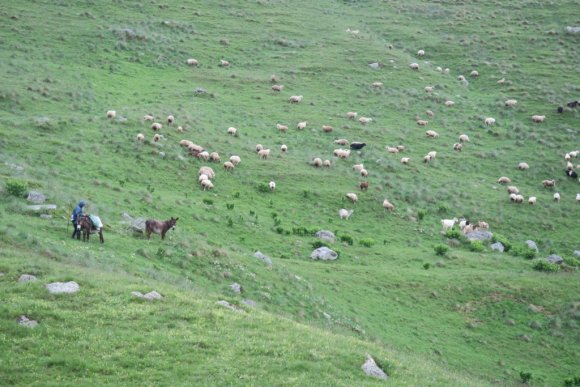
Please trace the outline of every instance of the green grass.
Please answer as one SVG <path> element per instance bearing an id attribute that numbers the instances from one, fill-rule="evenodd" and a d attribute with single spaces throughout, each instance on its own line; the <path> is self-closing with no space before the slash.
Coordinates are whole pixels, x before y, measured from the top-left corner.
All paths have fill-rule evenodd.
<path id="1" fill-rule="evenodd" d="M 552 5 L 519 1 L 507 6 L 488 2 L 302 2 L 270 1 L 184 4 L 172 1 L 162 3 L 9 1 L 1 12 L 0 91 L 0 240 L 3 304 L 0 319 L 3 346 L 0 379 L 12 384 L 42 384 L 45 374 L 69 384 L 186 384 L 193 379 L 221 384 L 358 385 L 371 382 L 359 369 L 368 351 L 390 370 L 397 385 L 516 384 L 522 371 L 532 373 L 531 384 L 557 385 L 578 375 L 578 276 L 573 251 L 578 249 L 578 182 L 564 177 L 564 155 L 578 145 L 577 110 L 558 115 L 555 108 L 578 97 L 576 36 L 563 33 L 564 26 L 576 24 L 571 0 Z M 509 255 L 492 253 L 487 244 L 449 241 L 441 232 L 440 219 L 457 217 L 486 221 L 512 248 Z M 232 173 L 215 164 L 214 190 L 203 192 L 197 182 L 198 167 L 209 164 L 191 157 L 178 144 L 187 138 L 226 159 L 238 154 L 243 161 Z M 80 198 L 89 202 L 87 212 L 98 214 L 105 224 L 105 245 L 70 241 L 67 219 Z M 164 242 L 155 234 L 150 242 L 129 232 L 122 213 L 137 217 L 180 220 Z M 10 194 L 23 185 L 44 192 L 59 208 L 50 220 L 26 210 L 24 199 Z M 528 238 L 538 242 L 540 259 L 554 252 L 566 258 L 566 267 L 556 273 L 538 272 L 521 247 Z M 316 240 L 310 231 L 331 230 L 338 236 L 328 246 L 341 254 L 335 262 L 316 262 L 308 258 Z M 44 282 L 77 279 L 84 290 L 78 295 L 52 298 L 41 289 Z M 539 198 L 536 206 L 510 204 L 504 187 L 495 183 L 500 176 L 509 176 L 524 195 Z M 338 137 L 369 144 L 345 161 L 331 156 Z M 258 307 L 241 316 L 213 305 L 221 298 L 240 304 L 242 299 L 256 300 Z M 150 304 L 131 300 L 130 291 L 152 288 L 168 296 L 163 302 Z M 150 112 L 164 125 L 162 141 L 152 144 L 153 133 L 142 117 Z M 369 172 L 369 191 L 359 192 L 360 177 L 351 166 L 362 161 Z M 40 320 L 39 328 L 25 332 L 14 322 L 21 313 Z M 556 204 L 540 181 L 554 177 L 563 200 Z M 39 283 L 23 285 L 14 282 L 22 272 L 40 275 Z M 366 127 L 345 117 L 349 110 L 374 119 Z M 462 132 L 471 137 L 461 153 L 451 149 Z M 260 160 L 254 150 L 257 143 L 273 150 L 268 160 Z M 315 156 L 333 161 L 330 169 L 309 166 Z M 415 124 L 415 117 L 426 119 L 427 108 L 435 112 L 426 129 Z M 251 255 L 258 249 L 273 259 L 268 267 Z M 273 73 L 285 87 L 279 94 L 270 89 Z M 355 209 L 348 221 L 338 219 L 339 208 Z M 421 163 L 424 154 L 435 149 L 438 157 L 430 164 Z M 388 154 L 384 146 L 406 145 L 402 154 Z M 381 204 L 386 197 L 397 209 L 386 214 Z M 532 124 L 532 114 L 546 114 L 546 123 Z M 240 282 L 245 292 L 238 297 L 228 287 Z M 304 95 L 302 104 L 288 104 L 290 95 Z M 356 191 L 360 200 L 353 205 L 344 196 Z M 201 62 L 197 69 L 184 64 L 192 56 Z M 425 129 L 437 130 L 439 139 L 426 138 Z M 485 127 L 484 117 L 496 117 L 496 126 Z M 518 99 L 516 108 L 505 108 L 505 99 Z M 276 123 L 289 125 L 289 133 L 278 133 Z M 304 132 L 294 129 L 298 121 L 309 121 Z M 531 165 L 527 172 L 515 169 L 522 160 Z M 105 111 L 117 110 L 117 120 L 107 120 Z M 176 117 L 175 127 L 164 124 L 169 113 Z M 239 128 L 237 137 L 226 135 L 229 126 Z M 134 141 L 138 132 L 147 136 L 143 145 Z M 418 73 L 407 68 L 414 61 L 422 66 Z M 456 80 L 461 73 L 469 79 L 466 87 Z M 346 28 L 360 29 L 358 38 L 345 32 Z M 220 58 L 231 61 L 228 68 L 218 67 Z M 261 188 L 275 180 L 276 192 Z M 332 125 L 333 133 L 323 133 L 321 125 Z M 382 65 L 377 71 L 367 65 L 376 60 Z M 416 58 L 417 49 L 426 49 L 425 58 Z M 412 158 L 408 166 L 400 164 L 400 157 Z M 370 87 L 376 80 L 384 83 L 383 89 Z M 435 67 L 450 68 L 450 74 L 439 73 Z M 454 108 L 444 106 L 445 100 L 455 100 Z M 477 68 L 480 78 L 467 76 Z"/>

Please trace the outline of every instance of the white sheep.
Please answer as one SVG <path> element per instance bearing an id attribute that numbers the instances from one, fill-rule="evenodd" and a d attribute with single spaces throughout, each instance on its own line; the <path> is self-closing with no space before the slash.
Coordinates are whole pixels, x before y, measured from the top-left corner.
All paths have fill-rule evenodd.
<path id="1" fill-rule="evenodd" d="M 430 155 L 427 155 L 423 157 L 423 161 L 425 164 L 429 163 L 432 159 Z"/>
<path id="2" fill-rule="evenodd" d="M 325 133 L 329 133 L 333 131 L 333 127 L 329 125 L 322 125 L 322 128 Z"/>
<path id="3" fill-rule="evenodd" d="M 144 134 L 140 133 L 138 135 L 137 133 L 136 140 L 139 142 L 143 142 L 145 137 Z"/>
<path id="4" fill-rule="evenodd" d="M 259 151 L 258 154 L 260 158 L 260 159 L 265 160 L 267 159 L 269 155 L 271 150 L 269 149 L 263 149 Z"/>
<path id="5" fill-rule="evenodd" d="M 401 158 L 400 162 L 403 164 L 407 165 L 410 161 L 410 158 L 408 157 L 405 157 Z"/>
<path id="6" fill-rule="evenodd" d="M 515 186 L 508 186 L 507 188 L 507 192 L 510 194 L 517 194 L 519 193 L 519 189 Z"/>
<path id="7" fill-rule="evenodd" d="M 438 66 L 436 67 L 436 71 L 440 72 L 444 72 L 443 71 L 442 67 Z"/>
<path id="8" fill-rule="evenodd" d="M 351 216 L 354 210 L 352 210 L 340 209 L 339 212 L 340 219 L 344 219 L 348 220 L 350 216 Z"/>
<path id="9" fill-rule="evenodd" d="M 154 116 L 149 114 L 145 114 L 147 115 L 144 115 L 143 120 L 146 121 L 152 121 L 154 120 Z"/>
<path id="10" fill-rule="evenodd" d="M 323 163 L 322 160 L 323 159 L 318 158 L 314 158 L 312 162 L 312 165 L 317 168 L 321 167 Z"/>
<path id="11" fill-rule="evenodd" d="M 537 198 L 533 196 L 530 196 L 528 200 L 528 204 L 533 205 L 535 205 L 537 200 Z"/>
<path id="12" fill-rule="evenodd" d="M 106 114 L 107 118 L 116 118 L 116 111 L 112 110 L 108 110 Z"/>
<path id="13" fill-rule="evenodd" d="M 560 200 L 560 195 L 557 191 L 555 194 L 554 192 L 553 199 L 555 202 L 559 202 Z"/>
<path id="14" fill-rule="evenodd" d="M 446 68 L 442 71 L 446 74 L 449 74 L 450 73 L 450 69 L 449 68 Z"/>
<path id="15" fill-rule="evenodd" d="M 203 147 L 193 143 L 189 143 L 187 147 L 190 153 L 195 156 L 197 155 L 204 150 Z"/>
<path id="16" fill-rule="evenodd" d="M 215 173 L 211 167 L 205 166 L 201 166 L 198 172 L 198 176 L 203 174 L 207 175 L 210 180 L 215 178 Z"/>
<path id="17" fill-rule="evenodd" d="M 429 151 L 427 155 L 429 156 L 431 160 L 435 159 L 437 156 L 437 152 L 435 151 Z"/>
<path id="18" fill-rule="evenodd" d="M 353 170 L 354 170 L 358 172 L 359 172 L 364 169 L 364 165 L 361 163 L 362 164 L 357 164 L 353 165 Z"/>
<path id="19" fill-rule="evenodd" d="M 427 125 L 429 121 L 425 120 L 418 120 L 416 121 L 417 125 L 421 126 L 425 126 Z"/>
<path id="20" fill-rule="evenodd" d="M 433 86 L 427 86 L 424 88 L 425 92 L 429 93 L 433 92 L 434 88 Z"/>
<path id="21" fill-rule="evenodd" d="M 230 171 L 235 169 L 235 165 L 231 162 L 229 161 L 225 161 L 227 162 L 224 162 L 223 166 L 225 170 Z"/>
<path id="22" fill-rule="evenodd" d="M 429 110 L 428 110 L 425 112 L 428 117 L 433 118 L 435 114 L 434 113 L 433 111 Z"/>
<path id="23" fill-rule="evenodd" d="M 408 66 L 413 70 L 419 70 L 419 64 L 414 62 L 415 63 L 412 63 Z"/>
<path id="24" fill-rule="evenodd" d="M 529 169 L 529 165 L 528 164 L 524 162 L 520 162 L 517 167 L 520 170 L 525 170 Z"/>
<path id="25" fill-rule="evenodd" d="M 348 150 L 342 149 L 336 149 L 333 154 L 338 157 L 342 159 L 345 159 L 349 157 L 351 152 L 349 148 Z"/>
<path id="26" fill-rule="evenodd" d="M 580 193 L 577 193 L 576 198 L 576 202 L 579 203 L 580 203 Z"/>
<path id="27" fill-rule="evenodd" d="M 517 100 L 513 99 L 510 99 L 505 101 L 505 106 L 508 107 L 515 107 L 517 104 Z"/>
<path id="28" fill-rule="evenodd" d="M 326 158 L 323 162 L 323 166 L 326 167 L 331 167 L 331 161 L 327 159 Z"/>
<path id="29" fill-rule="evenodd" d="M 217 152 L 211 152 L 209 155 L 210 162 L 211 161 L 215 162 L 219 162 L 222 160 Z"/>
<path id="30" fill-rule="evenodd" d="M 234 136 L 237 134 L 237 128 L 234 127 L 230 127 L 227 129 L 227 133 Z"/>
<path id="31" fill-rule="evenodd" d="M 358 196 L 354 193 L 347 193 L 346 196 L 354 205 L 358 200 Z"/>
<path id="32" fill-rule="evenodd" d="M 477 228 L 485 229 L 489 229 L 489 224 L 487 222 L 483 221 L 479 221 L 477 225 L 479 227 Z"/>
<path id="33" fill-rule="evenodd" d="M 257 144 L 255 148 L 256 150 L 256 152 L 258 152 L 263 149 L 264 149 L 262 145 L 263 144 Z"/>
<path id="34" fill-rule="evenodd" d="M 334 141 L 334 143 L 340 145 L 344 146 L 349 145 L 349 141 L 346 139 L 338 139 Z"/>
<path id="35" fill-rule="evenodd" d="M 447 232 L 448 230 L 452 229 L 456 222 L 457 224 L 458 220 L 457 218 L 452 218 L 454 219 L 442 219 L 441 221 L 443 232 Z"/>
<path id="36" fill-rule="evenodd" d="M 532 121 L 535 123 L 539 123 L 544 122 L 546 116 L 544 115 L 533 115 L 532 117 Z"/>
<path id="37" fill-rule="evenodd" d="M 399 149 L 396 147 L 394 147 L 386 146 L 387 152 L 390 153 L 399 153 Z"/>
<path id="38" fill-rule="evenodd" d="M 173 115 L 168 115 L 167 119 L 167 123 L 171 125 L 172 124 L 174 123 L 175 119 Z"/>
<path id="39" fill-rule="evenodd" d="M 473 77 L 477 77 L 479 76 L 479 72 L 475 70 L 473 70 L 472 72 L 471 70 L 470 76 Z"/>
<path id="40" fill-rule="evenodd" d="M 517 195 L 514 193 L 510 193 L 509 196 L 510 201 L 514 202 L 516 201 Z"/>
<path id="41" fill-rule="evenodd" d="M 203 151 L 198 154 L 198 157 L 206 161 L 208 161 L 210 157 L 209 152 L 205 151 Z"/>
<path id="42" fill-rule="evenodd" d="M 449 107 L 453 107 L 455 105 L 454 101 L 448 100 L 444 103 L 445 105 L 445 106 Z"/>
<path id="43" fill-rule="evenodd" d="M 302 101 L 303 100 L 303 96 L 301 95 L 297 95 L 299 96 L 294 95 L 289 98 L 289 102 L 292 103 L 298 103 Z"/>
<path id="44" fill-rule="evenodd" d="M 241 164 L 241 159 L 240 157 L 236 155 L 232 155 L 229 159 L 229 161 L 233 163 L 236 167 L 240 162 Z"/>
<path id="45" fill-rule="evenodd" d="M 524 202 L 524 198 L 523 195 L 518 194 L 517 196 L 516 194 L 516 198 L 515 202 L 517 203 L 521 203 L 520 204 Z"/>
<path id="46" fill-rule="evenodd" d="M 302 121 L 297 124 L 297 129 L 301 130 L 305 129 L 307 125 L 307 121 Z"/>
<path id="47" fill-rule="evenodd" d="M 405 151 L 404 150 L 406 149 L 404 145 L 399 145 L 395 147 L 399 150 L 399 152 Z"/>
<path id="48" fill-rule="evenodd" d="M 552 180 L 543 180 L 542 182 L 543 186 L 547 188 L 550 187 L 555 187 L 556 183 L 555 180 L 551 179 Z"/>
<path id="49" fill-rule="evenodd" d="M 188 146 L 193 145 L 193 142 L 189 140 L 184 139 L 180 141 L 180 145 L 183 147 L 190 147 Z"/>
<path id="50" fill-rule="evenodd" d="M 364 125 L 365 125 L 371 122 L 372 120 L 372 118 L 364 117 L 360 117 L 359 120 L 360 123 Z"/>
<path id="51" fill-rule="evenodd" d="M 490 117 L 486 118 L 485 117 L 484 123 L 489 126 L 490 125 L 494 125 L 496 121 L 494 118 Z"/>
<path id="52" fill-rule="evenodd" d="M 459 141 L 463 143 L 464 142 L 468 142 L 470 141 L 468 135 L 464 134 L 461 134 L 459 137 Z"/>
<path id="53" fill-rule="evenodd" d="M 189 58 L 188 60 L 187 58 L 186 64 L 193 67 L 197 67 L 199 64 L 198 60 L 197 60 L 193 58 Z"/>
<path id="54" fill-rule="evenodd" d="M 281 152 L 285 152 L 283 153 L 287 152 L 288 148 L 287 145 L 283 144 L 280 149 L 281 149 Z"/>
<path id="55" fill-rule="evenodd" d="M 201 183 L 202 186 L 204 191 L 213 189 L 214 187 L 213 183 L 208 179 L 209 180 L 202 180 Z"/>
<path id="56" fill-rule="evenodd" d="M 387 211 L 394 211 L 395 207 L 395 206 L 386 199 L 384 199 L 383 204 L 383 208 Z"/>
<path id="57" fill-rule="evenodd" d="M 277 83 L 278 81 L 278 79 L 276 75 L 274 74 L 272 74 L 270 80 L 271 78 L 271 82 L 273 83 Z"/>
<path id="58" fill-rule="evenodd" d="M 156 122 L 152 124 L 151 127 L 152 130 L 157 131 L 162 129 L 162 124 Z"/>
<path id="59" fill-rule="evenodd" d="M 288 131 L 288 127 L 287 125 L 277 124 L 276 126 L 279 131 L 284 133 Z"/>
<path id="60" fill-rule="evenodd" d="M 503 176 L 499 178 L 497 182 L 501 184 L 510 183 L 512 182 L 510 178 Z"/>
<path id="61" fill-rule="evenodd" d="M 439 135 L 436 131 L 430 130 L 429 130 L 425 132 L 426 136 L 429 137 L 434 138 L 438 138 L 439 136 Z"/>
<path id="62" fill-rule="evenodd" d="M 209 177 L 205 174 L 200 174 L 198 178 L 198 182 L 201 184 L 202 181 L 205 180 L 209 180 Z"/>
<path id="63" fill-rule="evenodd" d="M 462 146 L 464 146 L 460 143 L 456 143 L 453 145 L 453 149 L 460 152 L 462 151 Z"/>
<path id="64" fill-rule="evenodd" d="M 457 78 L 458 81 L 463 82 L 466 80 L 464 76 L 463 75 L 459 75 Z"/>
<path id="65" fill-rule="evenodd" d="M 284 88 L 284 86 L 282 85 L 272 85 L 271 89 L 274 91 L 278 91 L 279 92 L 283 90 Z"/>
<path id="66" fill-rule="evenodd" d="M 271 192 L 275 191 L 276 187 L 276 183 L 274 181 L 270 181 L 268 185 L 269 188 Z"/>
<path id="67" fill-rule="evenodd" d="M 160 141 L 161 137 L 161 135 L 159 134 L 155 134 L 153 138 L 153 141 L 156 142 Z"/>
<path id="68" fill-rule="evenodd" d="M 503 78 L 499 80 L 495 83 L 500 84 L 504 84 L 506 82 L 505 78 Z"/>
<path id="69" fill-rule="evenodd" d="M 355 119 L 357 117 L 358 113 L 356 112 L 347 112 L 346 115 L 348 119 Z"/>
<path id="70" fill-rule="evenodd" d="M 229 61 L 221 59 L 220 58 L 220 62 L 219 66 L 222 67 L 228 67 L 230 65 Z"/>
<path id="71" fill-rule="evenodd" d="M 425 55 L 425 51 L 422 49 L 420 49 L 419 51 L 418 49 L 417 56 L 422 57 Z"/>
<path id="72" fill-rule="evenodd" d="M 576 150 L 574 151 L 572 151 L 568 153 L 572 158 L 573 158 L 577 157 L 580 153 L 580 151 Z"/>
<path id="73" fill-rule="evenodd" d="M 178 133 L 182 133 L 184 132 L 184 128 L 182 126 L 178 126 L 176 130 Z"/>
<path id="74" fill-rule="evenodd" d="M 366 169 L 362 169 L 360 172 L 360 175 L 363 177 L 367 177 L 368 175 L 368 171 Z"/>
<path id="75" fill-rule="evenodd" d="M 377 88 L 381 88 L 383 87 L 383 83 L 381 82 L 373 82 L 371 85 L 372 87 Z"/>

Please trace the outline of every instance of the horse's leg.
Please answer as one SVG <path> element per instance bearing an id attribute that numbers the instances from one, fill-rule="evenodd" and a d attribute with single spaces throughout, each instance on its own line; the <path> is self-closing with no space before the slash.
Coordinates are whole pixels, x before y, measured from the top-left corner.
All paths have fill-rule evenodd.
<path id="1" fill-rule="evenodd" d="M 166 230 L 162 230 L 161 235 L 162 240 L 164 240 L 166 232 Z"/>
<path id="2" fill-rule="evenodd" d="M 100 243 L 104 243 L 104 239 L 103 235 L 102 230 L 99 231 Z"/>

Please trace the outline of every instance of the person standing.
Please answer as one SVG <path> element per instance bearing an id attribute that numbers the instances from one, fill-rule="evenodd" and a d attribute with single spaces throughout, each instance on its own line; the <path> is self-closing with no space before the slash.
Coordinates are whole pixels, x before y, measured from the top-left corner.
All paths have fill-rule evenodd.
<path id="1" fill-rule="evenodd" d="M 83 215 L 83 208 L 86 204 L 82 199 L 74 209 L 71 215 L 71 220 L 73 224 L 73 233 L 71 238 L 74 239 L 75 235 L 80 241 L 81 234 L 80 230 L 77 227 L 79 217 Z"/>

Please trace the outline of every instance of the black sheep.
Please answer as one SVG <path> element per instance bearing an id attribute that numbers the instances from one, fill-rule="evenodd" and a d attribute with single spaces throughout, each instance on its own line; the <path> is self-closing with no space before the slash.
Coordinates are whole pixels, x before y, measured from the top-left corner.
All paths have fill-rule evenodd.
<path id="1" fill-rule="evenodd" d="M 366 146 L 366 143 L 356 142 L 354 142 L 350 144 L 350 148 L 354 150 L 359 150 Z"/>
<path id="2" fill-rule="evenodd" d="M 580 101 L 576 100 L 577 101 L 574 101 L 567 103 L 567 106 L 571 108 L 576 108 L 580 102 Z"/>
<path id="3" fill-rule="evenodd" d="M 560 105 L 557 109 L 558 114 L 559 113 L 563 113 L 564 108 L 561 106 Z"/>
<path id="4" fill-rule="evenodd" d="M 574 178 L 578 178 L 578 173 L 573 170 L 566 170 L 566 175 L 569 177 Z"/>

